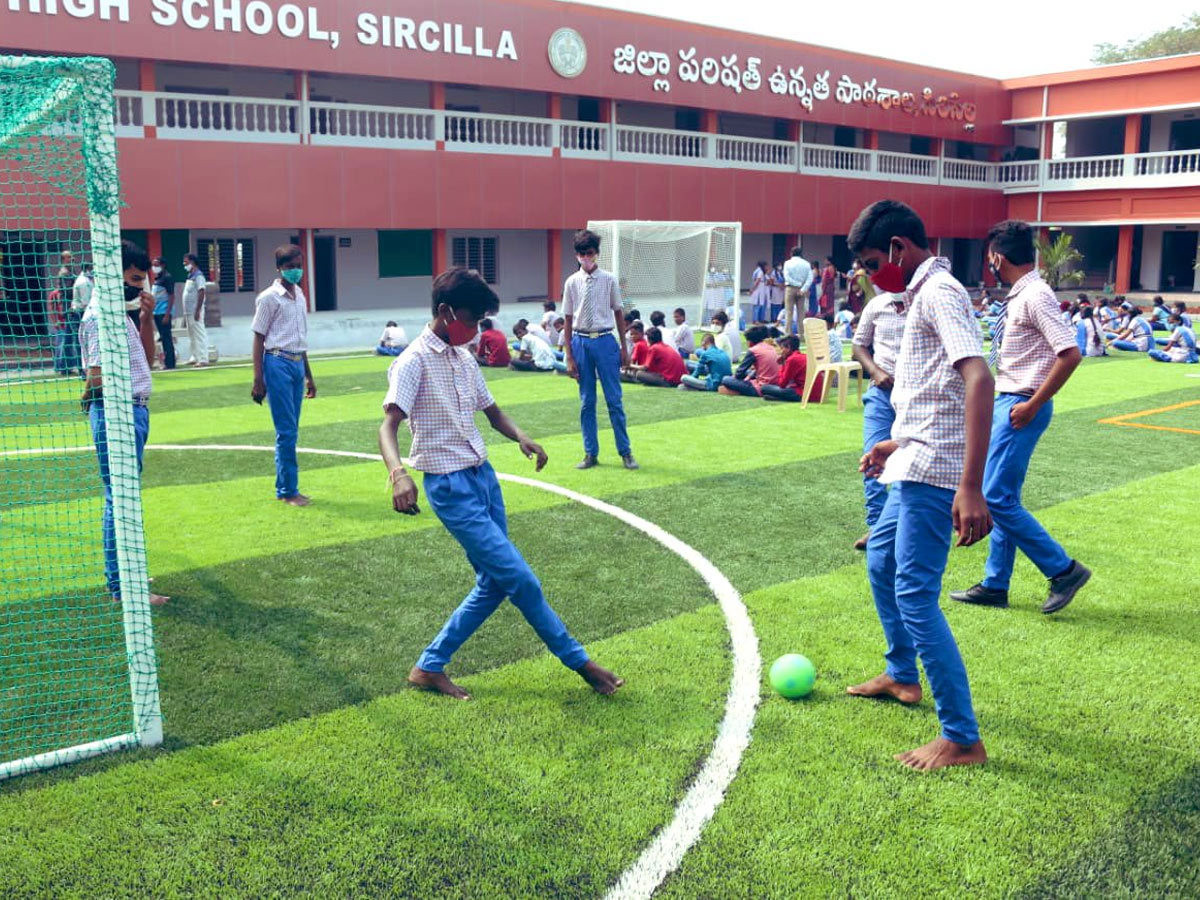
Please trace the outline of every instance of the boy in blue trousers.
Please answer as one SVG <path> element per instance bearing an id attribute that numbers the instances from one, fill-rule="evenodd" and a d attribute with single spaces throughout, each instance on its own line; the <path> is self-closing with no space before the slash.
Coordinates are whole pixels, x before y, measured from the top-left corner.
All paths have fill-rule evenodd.
<path id="1" fill-rule="evenodd" d="M 869 534 L 867 549 L 868 577 L 887 643 L 885 673 L 846 690 L 854 696 L 893 698 L 909 705 L 922 700 L 917 664 L 920 659 L 934 695 L 942 735 L 925 745 L 895 757 L 906 766 L 927 771 L 953 765 L 982 764 L 987 758 L 974 713 L 965 667 L 952 633 L 938 603 L 953 530 L 961 547 L 986 537 L 993 524 L 982 491 L 993 404 L 993 379 L 982 354 L 982 342 L 967 292 L 950 274 L 950 262 L 931 253 L 922 220 L 906 204 L 884 199 L 864 209 L 846 237 L 851 252 L 860 258 L 878 290 L 904 298 L 905 322 L 891 395 L 896 415 L 890 439 L 879 442 L 863 456 L 859 470 L 891 485 L 882 513 Z"/>
<path id="2" fill-rule="evenodd" d="M 508 537 L 504 499 L 473 416 L 482 410 L 493 428 L 517 443 L 527 458 L 535 458 L 538 472 L 546 465 L 547 454 L 498 408 L 467 345 L 477 334 L 479 320 L 498 311 L 499 299 L 476 272 L 456 267 L 439 275 L 433 283 L 432 320 L 389 369 L 379 447 L 389 473 L 393 507 L 397 512 L 417 515 L 418 487 L 402 462 L 396 434 L 401 421 L 407 420 L 412 433 L 411 464 L 423 473 L 427 500 L 436 515 L 463 547 L 478 577 L 475 586 L 419 658 L 408 678 L 411 684 L 465 701 L 471 696 L 443 672 L 455 652 L 508 597 L 560 661 L 578 674 L 600 694 L 610 695 L 625 682 L 593 661 L 547 603 L 538 579 Z"/>

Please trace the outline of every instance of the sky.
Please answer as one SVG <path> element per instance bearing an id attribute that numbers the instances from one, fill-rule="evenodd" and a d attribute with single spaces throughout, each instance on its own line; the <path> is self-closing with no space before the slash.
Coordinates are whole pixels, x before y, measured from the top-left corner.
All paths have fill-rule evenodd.
<path id="1" fill-rule="evenodd" d="M 1184 22 L 1188 15 L 1200 10 L 1200 0 L 1142 0 L 1132 3 L 1081 3 L 1076 0 L 923 0 L 918 4 L 865 0 L 844 6 L 837 2 L 795 4 L 780 0 L 582 0 L 589 5 L 619 9 L 814 44 L 990 77 L 1006 78 L 1090 67 L 1094 44 L 1106 41 L 1118 45 Z M 922 16 L 910 12 L 920 7 Z"/>

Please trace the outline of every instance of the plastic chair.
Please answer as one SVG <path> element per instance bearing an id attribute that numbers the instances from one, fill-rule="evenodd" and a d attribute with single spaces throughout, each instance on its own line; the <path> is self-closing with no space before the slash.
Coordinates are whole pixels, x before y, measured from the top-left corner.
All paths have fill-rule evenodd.
<path id="1" fill-rule="evenodd" d="M 804 334 L 808 363 L 802 401 L 802 408 L 807 406 L 812 388 L 818 376 L 825 374 L 817 403 L 824 403 L 831 377 L 838 374 L 838 411 L 846 411 L 849 378 L 857 373 L 857 404 L 862 405 L 863 373 L 861 365 L 856 361 L 832 360 L 826 322 L 821 318 L 805 318 L 804 323 Z"/>

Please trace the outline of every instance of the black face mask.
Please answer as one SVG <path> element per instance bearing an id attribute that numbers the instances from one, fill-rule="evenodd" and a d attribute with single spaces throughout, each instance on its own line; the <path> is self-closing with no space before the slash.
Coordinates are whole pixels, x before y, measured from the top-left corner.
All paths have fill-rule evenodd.
<path id="1" fill-rule="evenodd" d="M 137 286 L 125 285 L 124 287 L 125 301 L 130 302 L 139 299 L 143 290 Z"/>

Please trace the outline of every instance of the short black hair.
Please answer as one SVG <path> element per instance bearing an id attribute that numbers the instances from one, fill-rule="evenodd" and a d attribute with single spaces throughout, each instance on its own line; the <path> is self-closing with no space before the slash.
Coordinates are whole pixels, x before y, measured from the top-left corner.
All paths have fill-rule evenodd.
<path id="1" fill-rule="evenodd" d="M 491 318 L 486 318 L 486 317 L 479 320 L 479 325 L 482 330 L 491 330 L 494 324 Z M 388 323 L 393 325 L 396 323 Z"/>
<path id="2" fill-rule="evenodd" d="M 128 240 L 121 240 L 122 266 L 123 271 L 133 268 L 147 273 L 151 269 L 150 259 L 146 251 L 140 246 Z"/>
<path id="3" fill-rule="evenodd" d="M 190 262 L 195 265 L 199 268 L 199 259 L 196 253 L 188 253 L 184 255 L 184 262 Z"/>
<path id="4" fill-rule="evenodd" d="M 770 333 L 768 328 L 764 325 L 756 324 L 746 330 L 745 335 L 747 342 L 752 344 L 761 342 L 769 337 Z"/>
<path id="5" fill-rule="evenodd" d="M 712 315 L 711 320 L 718 321 L 721 325 L 723 327 L 727 325 L 729 321 L 729 316 L 723 311 L 719 310 Z"/>
<path id="6" fill-rule="evenodd" d="M 529 323 L 527 319 L 522 318 L 515 322 L 512 329 L 515 336 L 519 330 L 527 331 Z"/>
<path id="7" fill-rule="evenodd" d="M 644 333 L 649 344 L 657 344 L 662 342 L 662 331 L 657 327 L 652 327 Z"/>
<path id="8" fill-rule="evenodd" d="M 1085 292 L 1078 293 L 1076 298 L 1077 302 L 1089 301 L 1088 294 Z"/>
<path id="9" fill-rule="evenodd" d="M 639 319 L 635 319 L 629 323 L 627 330 L 636 330 L 645 333 L 645 324 Z"/>
<path id="10" fill-rule="evenodd" d="M 1165 301 L 1161 295 L 1155 295 L 1152 302 L 1156 305 L 1161 305 Z"/>
<path id="11" fill-rule="evenodd" d="M 1181 312 L 1186 312 L 1186 305 L 1184 301 L 1176 301 L 1174 304 L 1175 309 L 1179 310 Z"/>
<path id="12" fill-rule="evenodd" d="M 277 268 L 282 268 L 286 263 L 302 256 L 303 252 L 299 246 L 292 244 L 278 246 L 275 251 L 275 262 Z"/>
<path id="13" fill-rule="evenodd" d="M 801 247 L 797 245 L 792 248 L 791 253 L 791 257 L 801 257 L 803 252 Z"/>
<path id="14" fill-rule="evenodd" d="M 548 300 L 543 303 L 543 309 L 546 311 L 555 311 L 556 307 L 555 301 L 551 300 Z"/>
<path id="15" fill-rule="evenodd" d="M 641 319 L 640 310 L 635 308 L 628 311 L 625 315 L 625 319 L 627 323 Z"/>
<path id="16" fill-rule="evenodd" d="M 852 253 L 857 254 L 868 248 L 886 252 L 893 237 L 906 238 L 921 249 L 928 249 L 929 245 L 923 222 L 914 210 L 906 204 L 892 200 L 880 200 L 865 208 L 852 225 L 847 236 L 847 245 Z M 831 256 L 825 259 L 832 261 Z"/>
<path id="17" fill-rule="evenodd" d="M 651 312 L 650 319 L 652 326 L 662 326 L 665 322 L 665 314 L 661 311 L 656 311 Z"/>
<path id="18" fill-rule="evenodd" d="M 1035 258 L 1033 230 L 1026 221 L 1010 219 L 994 224 L 987 233 L 987 245 L 993 251 L 1003 256 L 1014 266 L 1023 266 L 1032 264 Z"/>
<path id="19" fill-rule="evenodd" d="M 800 342 L 798 337 L 794 335 L 784 335 L 779 341 L 780 344 L 793 351 L 798 351 Z"/>
<path id="20" fill-rule="evenodd" d="M 93 264 L 89 262 L 82 264 L 81 269 L 84 272 L 89 272 L 93 270 Z"/>
<path id="21" fill-rule="evenodd" d="M 574 236 L 574 249 L 577 254 L 583 254 L 589 251 L 599 252 L 601 241 L 601 237 L 590 230 L 583 229 L 576 232 Z"/>
<path id="22" fill-rule="evenodd" d="M 674 309 L 673 314 L 677 314 L 682 315 L 686 318 L 686 313 L 685 308 L 679 307 Z"/>
<path id="23" fill-rule="evenodd" d="M 499 311 L 499 298 L 486 283 L 477 271 L 461 267 L 454 267 L 438 275 L 432 285 L 432 311 L 436 316 L 440 305 L 444 304 L 455 310 L 467 310 L 476 320 Z"/>

